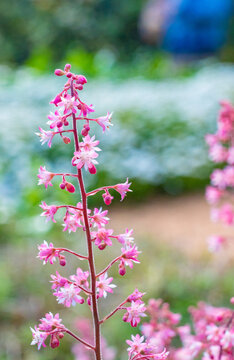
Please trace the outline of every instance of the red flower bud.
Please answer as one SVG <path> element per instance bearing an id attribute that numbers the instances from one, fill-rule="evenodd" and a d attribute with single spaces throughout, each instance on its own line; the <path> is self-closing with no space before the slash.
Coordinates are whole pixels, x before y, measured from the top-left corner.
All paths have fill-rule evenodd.
<path id="1" fill-rule="evenodd" d="M 55 75 L 58 76 L 63 76 L 65 74 L 63 70 L 59 69 L 56 69 L 54 72 Z"/>

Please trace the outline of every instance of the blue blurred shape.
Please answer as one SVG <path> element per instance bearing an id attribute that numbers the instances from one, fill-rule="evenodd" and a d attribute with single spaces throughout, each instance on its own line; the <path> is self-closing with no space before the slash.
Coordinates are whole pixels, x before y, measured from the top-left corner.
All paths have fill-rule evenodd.
<path id="1" fill-rule="evenodd" d="M 165 35 L 163 41 L 163 48 L 171 52 L 181 54 L 202 54 L 213 53 L 219 49 L 225 42 L 227 35 L 228 23 L 233 14 L 233 5 L 232 0 L 169 0 L 169 1 L 174 9 L 169 19 L 165 25 Z"/>

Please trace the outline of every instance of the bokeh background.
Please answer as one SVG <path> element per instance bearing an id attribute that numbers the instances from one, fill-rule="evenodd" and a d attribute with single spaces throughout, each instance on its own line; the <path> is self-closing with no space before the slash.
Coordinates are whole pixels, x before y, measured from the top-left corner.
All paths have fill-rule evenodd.
<path id="1" fill-rule="evenodd" d="M 210 224 L 209 211 L 203 195 L 212 168 L 204 141 L 204 135 L 215 130 L 219 101 L 223 98 L 234 102 L 234 32 L 233 5 L 231 0 L 66 0 L 2 0 L 0 4 L 0 100 L 1 104 L 0 161 L 0 280 L 0 360 L 29 360 L 76 359 L 70 350 L 72 341 L 66 337 L 59 349 L 37 351 L 35 347 L 30 347 L 31 335 L 29 328 L 47 311 L 59 311 L 65 322 L 75 328 L 74 319 L 86 315 L 85 305 L 66 311 L 56 303 L 49 286 L 49 273 L 59 270 L 64 274 L 74 273 L 77 265 L 72 259 L 66 269 L 42 265 L 36 257 L 38 244 L 45 240 L 76 249 L 82 249 L 83 236 L 80 232 L 69 235 L 62 233 L 60 225 L 45 224 L 38 206 L 42 199 L 46 201 L 73 202 L 73 197 L 59 190 L 58 183 L 46 191 L 37 185 L 37 168 L 42 164 L 55 171 L 70 170 L 69 159 L 72 155 L 72 148 L 55 141 L 51 150 L 41 146 L 35 134 L 39 126 L 46 128 L 47 115 L 52 108 L 48 103 L 62 86 L 63 80 L 53 75 L 53 70 L 69 62 L 74 70 L 87 76 L 89 81 L 83 93 L 84 99 L 94 104 L 98 116 L 114 110 L 113 122 L 114 126 L 108 134 L 98 133 L 102 149 L 97 176 L 85 178 L 88 188 L 119 182 L 129 176 L 134 191 L 121 205 L 117 198 L 110 210 L 111 224 L 120 234 L 126 227 L 135 229 L 136 241 L 142 251 L 141 262 L 121 280 L 115 268 L 117 291 L 105 301 L 101 309 L 103 315 L 137 286 L 147 292 L 146 298 L 159 297 L 171 303 L 171 309 L 182 313 L 184 321 L 188 321 L 187 307 L 201 299 L 216 305 L 227 305 L 234 291 L 233 276 L 233 246 L 218 255 L 209 255 L 206 246 L 206 236 L 218 232 L 231 234 L 232 231 Z M 116 359 L 126 359 L 125 340 L 133 331 L 117 315 L 102 329 L 109 344 L 117 349 Z M 107 249 L 105 259 L 111 258 L 119 249 Z M 97 253 L 97 267 L 103 267 L 103 254 Z M 96 205 L 103 205 L 98 197 Z"/>

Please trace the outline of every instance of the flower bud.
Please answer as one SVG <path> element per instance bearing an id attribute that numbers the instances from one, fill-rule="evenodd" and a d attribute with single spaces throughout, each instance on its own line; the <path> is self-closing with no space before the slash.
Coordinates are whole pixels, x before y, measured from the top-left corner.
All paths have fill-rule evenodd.
<path id="1" fill-rule="evenodd" d="M 106 248 L 106 244 L 104 243 L 99 245 L 98 244 L 98 248 L 101 250 L 104 250 Z"/>
<path id="2" fill-rule="evenodd" d="M 83 129 L 81 131 L 82 136 L 87 136 L 88 134 L 88 132 L 86 128 L 84 126 Z"/>
<path id="3" fill-rule="evenodd" d="M 65 256 L 61 255 L 59 255 L 59 262 L 61 266 L 65 266 L 66 265 L 66 261 Z"/>
<path id="4" fill-rule="evenodd" d="M 64 333 L 61 332 L 56 335 L 60 338 L 58 339 L 62 339 L 64 337 Z"/>
<path id="5" fill-rule="evenodd" d="M 64 122 L 64 126 L 68 126 L 69 124 L 69 123 L 66 119 Z"/>
<path id="6" fill-rule="evenodd" d="M 96 168 L 92 163 L 88 169 L 91 175 L 92 174 L 96 174 Z"/>
<path id="7" fill-rule="evenodd" d="M 77 90 L 83 90 L 83 85 L 79 84 L 80 85 L 76 85 Z"/>
<path id="8" fill-rule="evenodd" d="M 83 85 L 86 83 L 87 83 L 87 79 L 84 77 L 86 76 L 80 75 L 79 74 L 76 78 L 77 83 Z"/>
<path id="9" fill-rule="evenodd" d="M 52 334 L 51 337 L 50 343 L 50 347 L 53 349 L 59 346 L 60 343 L 59 340 L 55 334 Z"/>
<path id="10" fill-rule="evenodd" d="M 66 64 L 64 68 L 65 73 L 66 72 L 70 71 L 71 67 L 71 64 Z"/>
<path id="11" fill-rule="evenodd" d="M 69 144 L 71 142 L 70 138 L 69 138 L 65 136 L 63 137 L 63 141 L 65 144 Z"/>
<path id="12" fill-rule="evenodd" d="M 119 266 L 119 274 L 122 276 L 124 276 L 126 272 L 126 269 L 124 265 L 120 263 Z"/>
<path id="13" fill-rule="evenodd" d="M 56 105 L 54 106 L 58 106 L 58 103 L 61 102 L 61 97 L 62 96 L 58 95 L 49 103 Z"/>
<path id="14" fill-rule="evenodd" d="M 75 192 L 75 188 L 74 185 L 68 182 L 66 182 L 66 185 L 65 185 L 68 192 L 73 193 Z"/>
<path id="15" fill-rule="evenodd" d="M 62 121 L 58 121 L 56 124 L 57 127 L 59 128 L 63 126 L 63 125 Z"/>
<path id="16" fill-rule="evenodd" d="M 64 190 L 66 186 L 65 187 L 65 183 L 62 183 L 59 185 L 62 190 Z"/>
<path id="17" fill-rule="evenodd" d="M 59 69 L 56 69 L 54 72 L 55 75 L 58 76 L 63 76 L 65 74 L 63 70 Z"/>
<path id="18" fill-rule="evenodd" d="M 112 197 L 108 191 L 106 192 L 102 195 L 104 202 L 106 205 L 110 205 L 112 201 L 112 199 L 115 197 Z"/>
<path id="19" fill-rule="evenodd" d="M 90 295 L 87 299 L 87 303 L 90 307 L 91 305 L 91 299 Z"/>
<path id="20" fill-rule="evenodd" d="M 69 72 L 66 74 L 67 78 L 71 78 L 72 77 L 72 73 L 70 72 Z"/>

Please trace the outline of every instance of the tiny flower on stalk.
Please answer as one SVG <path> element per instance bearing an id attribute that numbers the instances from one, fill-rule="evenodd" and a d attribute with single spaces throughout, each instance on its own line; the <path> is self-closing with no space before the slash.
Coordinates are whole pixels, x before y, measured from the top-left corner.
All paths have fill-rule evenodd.
<path id="1" fill-rule="evenodd" d="M 106 116 L 103 116 L 96 119 L 96 121 L 102 128 L 104 133 L 106 129 L 109 129 L 109 126 L 113 126 L 113 125 L 110 120 L 111 120 L 112 116 L 113 113 L 109 113 L 109 111 Z"/>
<path id="2" fill-rule="evenodd" d="M 68 94 L 64 94 L 67 96 L 61 96 L 61 100 L 58 104 L 58 106 L 61 106 L 64 114 L 65 115 L 71 112 L 75 114 L 76 114 L 77 110 L 76 107 L 80 106 L 79 105 L 79 104 L 75 97 Z"/>
<path id="3" fill-rule="evenodd" d="M 109 220 L 109 218 L 105 216 L 108 214 L 108 210 L 104 210 L 103 212 L 101 207 L 100 209 L 94 208 L 94 213 L 92 217 L 91 218 L 93 226 L 96 227 L 100 228 L 105 225 L 108 224 Z"/>
<path id="4" fill-rule="evenodd" d="M 54 218 L 54 214 L 55 215 L 57 211 L 57 207 L 54 205 L 47 205 L 43 200 L 42 203 L 40 206 L 44 211 L 41 215 L 42 216 L 46 216 L 46 222 L 50 220 L 52 220 L 55 224 L 56 222 Z"/>
<path id="5" fill-rule="evenodd" d="M 113 290 L 111 290 L 117 286 L 113 284 L 109 284 L 113 281 L 113 277 L 108 278 L 108 277 L 107 273 L 103 274 L 104 275 L 99 276 L 99 280 L 97 282 L 97 289 L 99 297 L 103 297 L 106 298 L 108 292 L 111 293 L 113 293 Z"/>
<path id="6" fill-rule="evenodd" d="M 76 273 L 76 275 L 71 275 L 70 278 L 73 281 L 78 285 L 79 285 L 87 289 L 89 288 L 89 283 L 87 279 L 88 279 L 89 275 L 89 271 L 83 271 L 81 268 L 77 268 Z"/>
<path id="7" fill-rule="evenodd" d="M 110 246 L 112 245 L 112 241 L 110 238 L 110 237 L 113 233 L 113 230 L 111 229 L 105 229 L 104 227 L 100 227 L 96 232 L 92 232 L 91 234 L 95 240 L 95 245 L 97 245 L 100 250 L 106 249 L 105 248 L 106 246 Z"/>
<path id="8" fill-rule="evenodd" d="M 39 179 L 38 181 L 38 185 L 44 184 L 46 189 L 48 188 L 48 184 L 50 186 L 52 186 L 51 180 L 52 180 L 55 175 L 55 174 L 48 171 L 47 171 L 45 167 L 40 166 L 39 170 L 39 174 L 37 175 Z"/>
<path id="9" fill-rule="evenodd" d="M 133 231 L 133 229 L 129 230 L 127 228 L 124 234 L 121 234 L 117 235 L 117 240 L 122 244 L 127 246 L 132 244 L 130 243 L 133 243 L 134 239 L 134 237 L 132 237 Z"/>
<path id="10" fill-rule="evenodd" d="M 120 193 L 121 197 L 121 202 L 125 197 L 127 192 L 132 192 L 131 188 L 130 190 L 129 188 L 131 184 L 132 183 L 128 183 L 128 177 L 125 183 L 118 184 L 113 187 L 116 191 Z"/>
<path id="11" fill-rule="evenodd" d="M 52 284 L 51 289 L 60 289 L 60 288 L 65 286 L 69 281 L 68 279 L 61 276 L 58 271 L 56 271 L 56 275 L 51 275 L 52 280 L 50 281 Z"/>
<path id="12" fill-rule="evenodd" d="M 48 244 L 44 239 L 44 244 L 43 242 L 40 246 L 39 244 L 38 247 L 39 252 L 37 257 L 41 260 L 43 260 L 43 264 L 46 264 L 49 260 L 50 264 L 53 264 L 56 260 L 56 258 L 59 257 L 59 250 L 53 247 L 55 246 L 51 243 L 48 246 Z"/>
<path id="13" fill-rule="evenodd" d="M 124 322 L 128 322 L 130 323 L 132 327 L 136 327 L 139 323 L 141 319 L 139 318 L 143 317 L 147 317 L 146 316 L 145 312 L 146 310 L 145 304 L 141 301 L 140 300 L 133 302 L 132 300 L 131 305 L 132 306 L 126 307 L 127 312 L 124 314 L 123 319 Z"/>
<path id="14" fill-rule="evenodd" d="M 40 133 L 36 133 L 36 135 L 40 137 L 41 146 L 42 145 L 46 143 L 48 143 L 48 147 L 51 147 L 53 136 L 54 136 L 54 132 L 51 131 L 47 131 L 43 130 L 40 126 L 39 129 Z"/>
<path id="15" fill-rule="evenodd" d="M 140 262 L 137 258 L 140 253 L 137 249 L 136 245 L 130 246 L 132 245 L 128 246 L 126 247 L 128 248 L 121 248 L 122 254 L 119 266 L 119 274 L 123 276 L 126 272 L 126 270 L 125 266 L 129 266 L 132 270 L 133 266 L 133 263 L 140 263 Z"/>
<path id="16" fill-rule="evenodd" d="M 78 303 L 82 304 L 84 303 L 84 299 L 78 294 L 81 292 L 80 288 L 79 288 L 73 284 L 66 283 L 64 286 L 64 287 L 59 288 L 58 290 L 53 293 L 53 295 L 57 297 L 57 300 L 59 304 L 63 304 L 66 307 L 75 306 L 77 302 Z"/>
<path id="17" fill-rule="evenodd" d="M 41 346 L 46 347 L 45 343 L 43 342 L 47 339 L 48 335 L 46 332 L 41 332 L 43 331 L 37 330 L 39 329 L 35 326 L 34 330 L 31 326 L 30 328 L 32 332 L 33 339 L 31 343 L 31 345 L 36 345 L 38 346 L 38 350 L 40 350 Z"/>
<path id="18" fill-rule="evenodd" d="M 85 149 L 81 147 L 79 151 L 74 152 L 74 156 L 72 160 L 72 165 L 77 167 L 77 169 L 81 169 L 83 167 L 91 173 L 89 174 L 94 174 L 96 173 L 96 169 L 95 165 L 99 163 L 95 160 L 98 156 L 98 155 L 95 151 L 91 150 L 85 150 Z"/>

